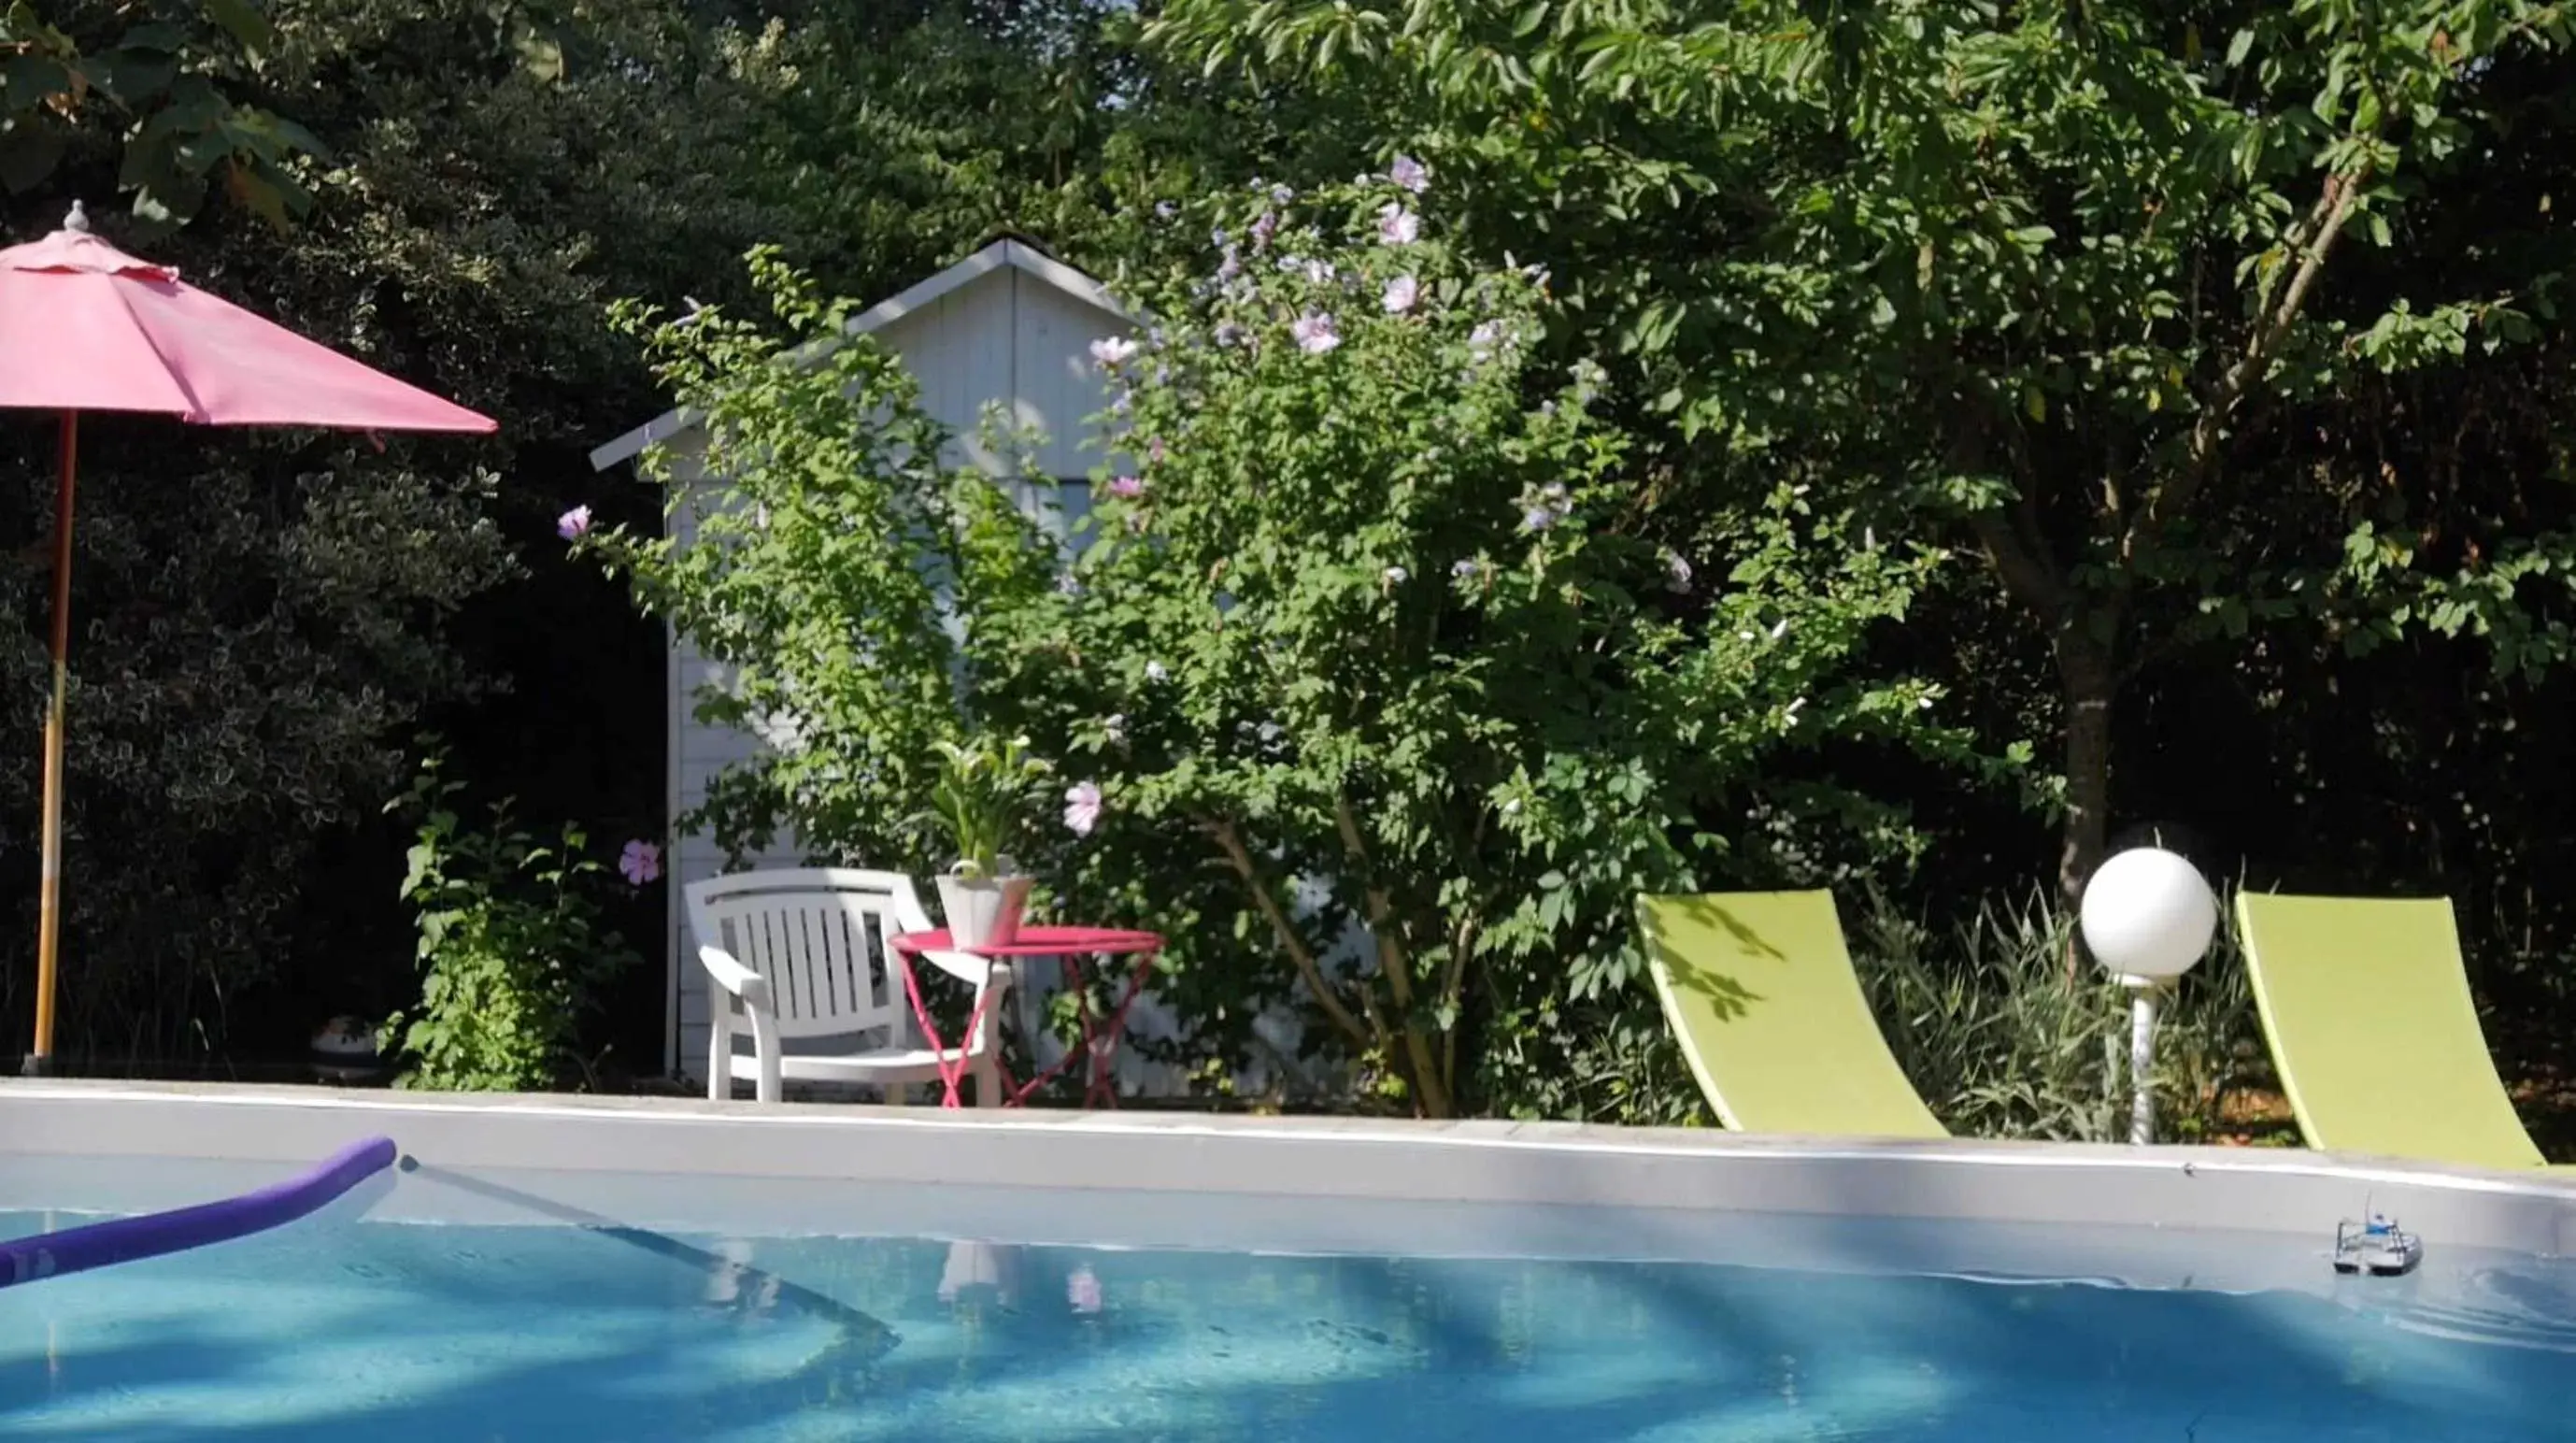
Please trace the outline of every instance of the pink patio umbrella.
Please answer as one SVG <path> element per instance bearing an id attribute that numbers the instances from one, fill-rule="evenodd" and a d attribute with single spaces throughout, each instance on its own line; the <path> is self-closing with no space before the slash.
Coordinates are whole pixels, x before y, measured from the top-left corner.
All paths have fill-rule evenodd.
<path id="1" fill-rule="evenodd" d="M 45 735 L 38 986 L 34 1043 L 24 1070 L 42 1074 L 52 1051 L 56 978 L 70 577 L 78 412 L 95 411 L 164 414 L 198 425 L 302 427 L 380 431 L 491 433 L 494 421 L 387 376 L 178 280 L 174 270 L 130 257 L 92 235 L 77 204 L 60 230 L 40 240 L 0 251 L 0 407 L 59 412 L 60 455 L 51 636 L 52 682 Z"/>

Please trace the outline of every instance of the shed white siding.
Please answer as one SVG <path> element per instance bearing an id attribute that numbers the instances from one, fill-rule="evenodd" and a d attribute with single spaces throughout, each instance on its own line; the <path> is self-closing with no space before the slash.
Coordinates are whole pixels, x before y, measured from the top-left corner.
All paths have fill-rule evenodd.
<path id="1" fill-rule="evenodd" d="M 1087 474 L 1103 460 L 1092 421 L 1108 400 L 1087 348 L 1093 340 L 1132 329 L 1095 289 L 1080 295 L 1057 274 L 1063 267 L 1006 256 L 1007 241 L 877 308 L 862 322 L 901 359 L 919 382 L 925 410 L 958 433 L 959 456 L 998 476 L 1006 474 L 1008 457 L 987 447 L 978 433 L 987 407 L 998 405 L 1010 423 L 1042 436 L 1020 482 L 1024 507 L 1054 510 L 1048 527 L 1059 536 L 1088 510 Z M 682 902 L 683 887 L 724 870 L 726 861 L 710 835 L 675 836 L 669 857 L 666 1069 L 702 1081 L 709 1030 L 706 992 Z M 723 671 L 674 635 L 668 681 L 670 748 L 669 814 L 675 821 L 702 802 L 711 776 L 758 753 L 758 738 L 700 721 L 695 713 L 702 686 L 724 684 Z M 697 433 L 676 412 L 594 453 L 595 463 L 611 465 L 656 439 L 670 451 L 678 477 L 711 489 L 722 481 L 697 474 Z M 792 838 L 781 837 L 744 860 L 754 866 L 793 866 L 806 861 Z M 1149 1001 L 1139 1005 L 1136 1031 L 1168 1033 L 1169 1022 Z M 673 513 L 677 537 L 688 544 L 694 507 L 683 505 Z M 1121 1070 L 1140 1083 L 1150 1081 L 1133 1063 Z"/>
<path id="2" fill-rule="evenodd" d="M 708 1000 L 685 918 L 684 885 L 725 871 L 724 858 L 710 833 L 675 834 L 666 858 L 667 928 L 665 1071 L 702 1079 L 710 1025 Z M 672 630 L 666 685 L 669 766 L 666 816 L 676 820 L 704 801 L 709 779 L 728 766 L 754 756 L 760 743 L 742 732 L 698 721 L 695 712 L 703 687 L 723 684 L 725 668 L 704 658 L 693 645 Z M 667 441 L 675 481 L 697 496 L 707 490 L 700 466 L 699 434 L 693 430 Z M 790 839 L 780 839 L 745 860 L 752 866 L 793 866 L 801 860 Z M 697 505 L 685 503 L 673 509 L 670 525 L 682 544 L 693 542 Z"/>

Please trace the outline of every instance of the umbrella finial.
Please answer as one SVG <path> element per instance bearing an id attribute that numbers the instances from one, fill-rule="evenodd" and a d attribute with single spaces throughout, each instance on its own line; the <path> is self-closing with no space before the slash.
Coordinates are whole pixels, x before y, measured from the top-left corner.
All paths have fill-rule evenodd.
<path id="1" fill-rule="evenodd" d="M 63 230 L 84 234 L 89 234 L 91 227 L 82 202 L 74 200 L 62 224 Z"/>

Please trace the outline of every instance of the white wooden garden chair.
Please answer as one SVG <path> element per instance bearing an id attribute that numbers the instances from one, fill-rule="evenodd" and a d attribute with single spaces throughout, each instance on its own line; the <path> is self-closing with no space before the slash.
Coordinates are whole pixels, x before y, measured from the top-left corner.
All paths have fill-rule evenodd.
<path id="1" fill-rule="evenodd" d="M 996 1024 L 1002 999 L 998 991 L 963 1044 L 939 1054 L 919 1044 L 901 970 L 890 948 L 891 937 L 933 928 L 908 877 L 889 872 L 843 869 L 775 869 L 719 876 L 686 887 L 690 923 L 708 981 L 711 1024 L 707 1082 L 711 1099 L 729 1099 L 735 1080 L 753 1080 L 759 1101 L 779 1101 L 785 1078 L 883 1085 L 892 1101 L 910 1084 L 941 1082 L 941 1064 L 966 1067 L 979 1106 L 999 1106 L 1002 1098 Z M 986 988 L 1008 989 L 1009 969 L 966 954 L 929 952 L 915 958 L 970 983 L 980 1004 Z M 785 1041 L 816 1038 L 849 1039 L 854 1050 L 787 1053 Z M 738 1054 L 734 1040 L 747 1031 L 752 1051 Z"/>

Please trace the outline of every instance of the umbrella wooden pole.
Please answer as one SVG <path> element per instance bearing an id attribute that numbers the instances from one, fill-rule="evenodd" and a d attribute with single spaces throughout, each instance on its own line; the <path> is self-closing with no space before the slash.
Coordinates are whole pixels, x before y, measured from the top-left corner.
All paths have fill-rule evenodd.
<path id="1" fill-rule="evenodd" d="M 37 991 L 34 1042 L 24 1068 L 30 1076 L 47 1072 L 53 1049 L 60 917 L 60 880 L 74 494 L 77 463 L 77 414 L 67 410 L 61 414 L 51 637 L 52 675 L 44 741 L 43 801 Z"/>
<path id="2" fill-rule="evenodd" d="M 26 1071 L 44 1073 L 53 1059 L 62 917 L 68 671 L 77 411 L 169 414 L 196 425 L 292 426 L 359 431 L 493 432 L 492 420 L 389 377 L 179 280 L 173 271 L 130 256 L 90 233 L 82 210 L 74 205 L 58 232 L 0 250 L 0 308 L 10 344 L 0 348 L 0 410 L 59 413 L 61 438 L 51 645 L 52 675 L 45 736 L 36 1021 Z M 78 338 L 77 357 L 44 343 L 57 336 Z"/>

